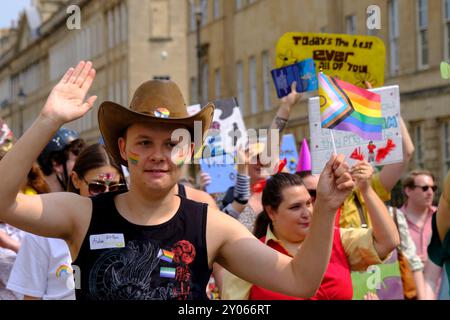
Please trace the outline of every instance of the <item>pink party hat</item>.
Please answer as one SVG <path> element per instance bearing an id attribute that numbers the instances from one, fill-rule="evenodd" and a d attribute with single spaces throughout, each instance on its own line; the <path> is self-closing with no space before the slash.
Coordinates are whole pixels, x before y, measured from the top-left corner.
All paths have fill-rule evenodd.
<path id="1" fill-rule="evenodd" d="M 311 156 L 308 144 L 306 139 L 304 138 L 302 142 L 302 146 L 301 146 L 299 159 L 297 167 L 296 172 L 309 171 L 313 170 L 312 169 L 311 164 Z"/>

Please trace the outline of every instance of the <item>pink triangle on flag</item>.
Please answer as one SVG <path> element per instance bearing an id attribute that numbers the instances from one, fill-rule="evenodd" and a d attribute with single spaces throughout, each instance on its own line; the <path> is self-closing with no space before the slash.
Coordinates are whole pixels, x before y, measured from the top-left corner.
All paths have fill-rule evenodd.
<path id="1" fill-rule="evenodd" d="M 296 172 L 309 171 L 313 170 L 312 169 L 311 162 L 311 156 L 308 144 L 306 139 L 304 138 L 302 142 L 302 145 L 300 151 L 299 159 L 297 167 Z"/>

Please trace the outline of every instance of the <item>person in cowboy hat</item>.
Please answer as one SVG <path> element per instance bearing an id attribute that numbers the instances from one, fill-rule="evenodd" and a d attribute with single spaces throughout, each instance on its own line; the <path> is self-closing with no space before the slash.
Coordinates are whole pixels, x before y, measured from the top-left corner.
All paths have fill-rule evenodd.
<path id="1" fill-rule="evenodd" d="M 217 262 L 241 278 L 269 289 L 293 296 L 312 297 L 319 286 L 330 256 L 335 213 L 354 185 L 342 155 L 333 155 L 320 177 L 314 214 L 311 224 L 311 234 L 293 258 L 285 256 L 264 245 L 239 223 L 225 214 L 206 205 L 176 195 L 173 190 L 179 177 L 181 161 L 172 155 L 180 141 L 172 138 L 174 131 L 181 128 L 194 133 L 194 121 L 201 121 L 203 136 L 210 124 L 214 106 L 209 104 L 194 116 L 188 116 L 183 98 L 178 87 L 171 81 L 147 81 L 136 90 L 129 109 L 112 102 L 103 102 L 99 110 L 99 125 L 107 149 L 118 162 L 128 166 L 131 180 L 128 193 L 112 192 L 89 198 L 66 192 L 32 196 L 19 194 L 19 189 L 34 159 L 60 126 L 81 117 L 91 109 L 96 97 L 85 98 L 96 75 L 91 63 L 82 61 L 74 68 L 70 68 L 52 91 L 38 118 L 0 163 L 0 174 L 4 180 L 0 187 L 0 219 L 26 231 L 44 236 L 65 239 L 72 254 L 77 299 L 206 299 L 205 290 L 213 263 Z M 194 147 L 189 143 L 189 157 Z"/>

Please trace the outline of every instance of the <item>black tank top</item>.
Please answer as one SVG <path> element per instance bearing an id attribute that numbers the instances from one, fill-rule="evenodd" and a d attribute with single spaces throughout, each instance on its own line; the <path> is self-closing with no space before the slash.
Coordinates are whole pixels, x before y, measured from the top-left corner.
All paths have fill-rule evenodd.
<path id="1" fill-rule="evenodd" d="M 178 195 L 182 197 L 187 198 L 186 193 L 185 186 L 182 184 L 178 183 Z"/>
<path id="2" fill-rule="evenodd" d="M 211 272 L 208 265 L 206 238 L 207 205 L 181 197 L 180 207 L 175 215 L 165 223 L 153 226 L 143 226 L 133 224 L 120 215 L 115 206 L 114 199 L 118 192 L 101 194 L 92 198 L 93 210 L 89 228 L 81 247 L 77 258 L 73 263 L 75 272 L 77 300 L 164 300 L 207 299 L 205 291 Z"/>

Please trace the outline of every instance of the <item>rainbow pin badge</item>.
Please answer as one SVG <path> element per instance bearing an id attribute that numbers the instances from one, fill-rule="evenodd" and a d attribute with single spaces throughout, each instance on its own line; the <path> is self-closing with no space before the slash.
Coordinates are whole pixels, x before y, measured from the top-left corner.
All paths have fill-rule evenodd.
<path id="1" fill-rule="evenodd" d="M 66 278 L 72 274 L 73 273 L 72 269 L 68 266 L 63 264 L 64 265 L 60 265 L 56 271 L 56 277 L 59 278 Z"/>
<path id="2" fill-rule="evenodd" d="M 158 253 L 158 257 L 159 259 L 167 262 L 172 263 L 174 257 L 174 253 L 171 252 L 167 250 L 161 249 L 160 249 Z"/>
<path id="3" fill-rule="evenodd" d="M 157 108 L 154 112 L 155 117 L 166 119 L 169 118 L 170 114 L 170 111 L 166 108 Z"/>
<path id="4" fill-rule="evenodd" d="M 175 268 L 161 267 L 160 270 L 160 277 L 163 278 L 170 278 L 174 279 L 176 276 L 176 270 Z"/>

